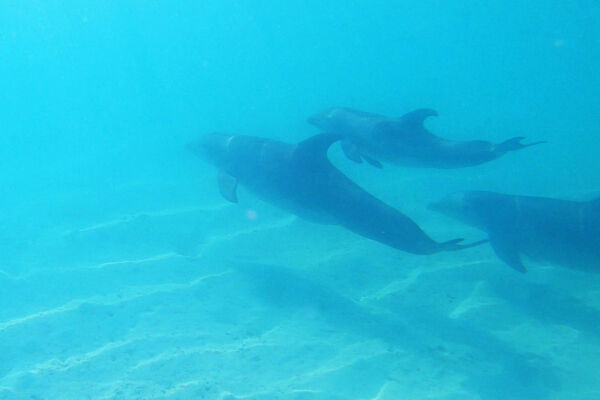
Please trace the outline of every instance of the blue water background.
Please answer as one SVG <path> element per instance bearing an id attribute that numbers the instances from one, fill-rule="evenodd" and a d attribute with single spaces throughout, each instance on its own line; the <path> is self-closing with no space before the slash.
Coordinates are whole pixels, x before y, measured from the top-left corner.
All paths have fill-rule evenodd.
<path id="1" fill-rule="evenodd" d="M 201 278 L 224 272 L 236 260 L 291 268 L 356 301 L 382 297 L 389 300 L 369 305 L 391 313 L 421 307 L 450 316 L 461 301 L 481 289 L 490 300 L 479 314 L 463 314 L 468 326 L 493 334 L 524 326 L 523 330 L 500 338 L 519 349 L 545 357 L 566 370 L 543 382 L 562 382 L 542 393 L 537 386 L 519 397 L 591 399 L 600 392 L 589 371 L 600 366 L 600 343 L 596 337 L 581 343 L 581 332 L 600 307 L 597 277 L 544 266 L 535 267 L 527 277 L 516 276 L 485 246 L 469 252 L 422 257 L 402 254 L 335 228 L 300 222 L 241 191 L 239 206 L 229 205 L 218 194 L 215 170 L 186 152 L 185 143 L 205 132 L 224 131 L 296 142 L 318 132 L 305 118 L 329 106 L 346 106 L 396 117 L 421 106 L 436 109 L 440 115 L 426 122 L 433 132 L 449 138 L 500 141 L 517 135 L 549 143 L 514 153 L 479 167 L 446 171 L 387 167 L 381 171 L 345 160 L 336 146 L 329 154 L 334 164 L 368 190 L 412 217 L 436 239 L 480 238 L 482 233 L 426 211 L 426 204 L 456 190 L 478 189 L 585 200 L 600 195 L 599 141 L 600 111 L 600 5 L 594 1 L 268 1 L 10 1 L 0 3 L 0 342 L 0 399 L 53 398 L 62 391 L 65 398 L 243 398 L 359 398 L 494 398 L 471 379 L 433 378 L 436 357 L 421 357 L 418 348 L 406 350 L 410 357 L 386 354 L 346 373 L 296 381 L 290 376 L 325 369 L 335 359 L 334 340 L 341 340 L 357 352 L 381 352 L 388 335 L 367 335 L 360 326 L 325 318 L 336 334 L 323 334 L 312 313 L 288 320 L 299 308 L 279 305 L 279 296 L 263 301 L 238 278 L 206 288 Z M 158 358 L 154 365 L 173 364 L 172 368 L 130 376 L 136 364 L 203 343 L 227 349 L 230 340 L 258 340 L 273 327 L 288 329 L 297 340 L 312 339 L 298 348 L 287 342 L 258 354 L 260 369 L 238 354 L 210 369 L 205 358 Z M 561 294 L 548 298 L 547 309 L 570 303 L 583 316 L 577 326 L 557 315 L 503 306 L 514 293 L 487 292 L 490 282 L 545 285 Z M 426 274 L 413 291 L 389 284 Z M 319 291 L 308 284 L 294 301 L 301 304 Z M 263 293 L 290 279 L 276 274 Z M 470 376 L 448 361 L 449 375 Z M 165 295 L 195 281 L 188 294 Z M 353 342 L 345 336 L 346 331 L 369 340 Z M 166 336 L 141 340 L 156 329 Z M 207 327 L 202 339 L 192 335 L 201 326 Z M 405 370 L 424 359 L 420 372 Z M 498 385 L 497 398 L 510 398 Z M 252 271 L 250 281 L 268 275 Z M 171 331 L 186 337 L 165 339 Z M 230 328 L 235 338 L 219 334 Z M 274 356 L 290 350 L 283 361 Z M 271 309 L 284 310 L 270 319 Z M 433 265 L 444 272 L 429 273 Z M 447 295 L 459 298 L 450 305 Z"/>

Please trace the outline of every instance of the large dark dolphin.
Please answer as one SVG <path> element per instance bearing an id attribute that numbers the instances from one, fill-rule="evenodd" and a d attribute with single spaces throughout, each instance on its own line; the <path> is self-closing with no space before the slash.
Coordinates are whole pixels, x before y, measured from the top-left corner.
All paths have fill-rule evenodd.
<path id="1" fill-rule="evenodd" d="M 481 191 L 455 193 L 438 203 L 432 204 L 431 208 L 488 232 L 491 245 L 500 259 L 513 268 L 522 272 L 526 271 L 521 259 L 521 253 L 532 259 L 584 270 L 600 272 L 600 199 L 587 202 L 580 202 L 538 197 L 517 196 Z"/>
<path id="2" fill-rule="evenodd" d="M 463 239 L 457 239 L 441 243 L 436 242 L 424 233 L 417 224 L 403 214 L 368 193 L 344 175 L 327 160 L 327 149 L 340 138 L 335 135 L 320 134 L 295 145 L 262 138 L 212 133 L 189 145 L 191 149 L 219 168 L 219 187 L 222 195 L 229 201 L 237 202 L 236 188 L 239 183 L 266 201 L 306 219 L 321 223 L 338 224 L 356 233 L 400 250 L 417 254 L 427 254 L 470 247 L 482 242 L 465 245 L 457 244 Z"/>
<path id="3" fill-rule="evenodd" d="M 405 166 L 439 168 L 458 168 L 478 165 L 495 159 L 509 152 L 545 142 L 521 144 L 522 137 L 515 137 L 498 144 L 480 140 L 462 141 L 454 141 L 435 136 L 424 127 L 424 121 L 427 117 L 439 115 L 436 111 L 429 109 L 420 109 L 410 112 L 399 118 L 389 118 L 384 116 L 346 108 L 333 108 L 307 118 L 309 122 L 323 131 L 343 135 L 342 147 L 347 157 L 356 162 L 360 162 L 364 159 L 376 167 L 381 167 L 380 161 Z"/>

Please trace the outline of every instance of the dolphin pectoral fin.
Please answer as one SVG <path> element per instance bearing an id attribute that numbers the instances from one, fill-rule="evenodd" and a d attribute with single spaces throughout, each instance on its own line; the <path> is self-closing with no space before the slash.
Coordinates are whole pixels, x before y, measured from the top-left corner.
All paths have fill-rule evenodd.
<path id="1" fill-rule="evenodd" d="M 539 141 L 531 143 L 520 143 L 526 137 L 514 137 L 503 142 L 497 145 L 496 146 L 496 150 L 501 153 L 505 153 L 511 151 L 519 150 L 528 147 L 536 145 L 548 143 L 545 141 Z"/>
<path id="2" fill-rule="evenodd" d="M 362 163 L 362 158 L 357 146 L 352 142 L 346 139 L 341 141 L 341 146 L 343 151 L 345 155 L 348 159 L 357 163 Z"/>
<path id="3" fill-rule="evenodd" d="M 467 249 L 473 247 L 475 247 L 488 242 L 488 239 L 479 240 L 471 243 L 464 244 L 460 243 L 464 241 L 463 237 L 462 238 L 454 239 L 439 243 L 439 248 L 443 251 L 454 251 Z"/>
<path id="4" fill-rule="evenodd" d="M 237 189 L 237 179 L 221 169 L 218 176 L 218 183 L 220 192 L 223 197 L 230 202 L 237 203 L 238 201 L 236 189 Z"/>
<path id="5" fill-rule="evenodd" d="M 327 155 L 327 151 L 332 144 L 342 139 L 342 135 L 327 133 L 319 134 L 309 138 L 297 144 L 293 157 L 296 161 L 306 165 L 323 163 L 324 162 L 328 162 Z"/>
<path id="6" fill-rule="evenodd" d="M 377 168 L 382 169 L 383 167 L 383 165 L 378 161 L 370 157 L 363 154 L 362 153 L 362 157 L 371 165 Z"/>
<path id="7" fill-rule="evenodd" d="M 496 254 L 501 260 L 507 264 L 512 268 L 522 273 L 526 273 L 527 271 L 521 260 L 520 254 L 518 249 L 516 245 L 512 240 L 500 237 L 500 235 L 490 235 L 490 243 Z"/>
<path id="8" fill-rule="evenodd" d="M 369 164 L 375 167 L 380 169 L 383 167 L 381 163 L 374 159 L 369 156 L 360 153 L 358 146 L 349 140 L 345 139 L 341 143 L 343 151 L 347 158 L 357 163 L 362 163 L 362 159 L 366 160 Z"/>

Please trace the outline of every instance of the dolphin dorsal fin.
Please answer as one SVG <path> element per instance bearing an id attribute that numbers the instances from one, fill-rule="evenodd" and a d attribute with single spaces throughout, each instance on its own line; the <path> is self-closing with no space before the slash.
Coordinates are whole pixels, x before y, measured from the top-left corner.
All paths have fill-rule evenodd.
<path id="1" fill-rule="evenodd" d="M 423 108 L 425 109 L 418 109 L 405 114 L 399 119 L 402 123 L 416 127 L 424 127 L 424 122 L 428 117 L 433 116 L 438 116 L 438 112 L 432 109 Z"/>
<path id="2" fill-rule="evenodd" d="M 327 153 L 330 146 L 334 143 L 342 139 L 342 135 L 327 133 L 319 134 L 298 143 L 294 152 L 294 159 L 299 162 L 316 164 L 324 162 L 328 162 Z"/>
<path id="3" fill-rule="evenodd" d="M 417 109 L 402 116 L 402 117 L 395 119 L 390 119 L 380 122 L 376 127 L 377 134 L 387 137 L 392 137 L 396 136 L 406 141 L 414 140 L 419 141 L 423 140 L 425 138 L 430 138 L 434 136 L 424 127 L 424 120 L 431 116 L 437 116 L 438 114 L 434 109 Z"/>

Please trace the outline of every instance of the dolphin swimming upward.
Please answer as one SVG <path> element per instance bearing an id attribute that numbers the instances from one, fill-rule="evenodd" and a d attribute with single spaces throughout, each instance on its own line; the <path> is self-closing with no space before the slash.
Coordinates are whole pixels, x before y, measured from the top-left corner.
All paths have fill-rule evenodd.
<path id="1" fill-rule="evenodd" d="M 498 257 L 511 267 L 521 272 L 526 271 L 521 259 L 521 253 L 533 259 L 589 271 L 600 272 L 600 199 L 586 202 L 580 202 L 538 197 L 516 196 L 484 191 L 473 191 L 454 194 L 439 202 L 432 204 L 430 208 L 485 231 L 489 234 L 490 243 Z"/>
<path id="2" fill-rule="evenodd" d="M 189 144 L 189 148 L 195 153 L 204 157 L 219 169 L 219 186 L 221 194 L 229 201 L 237 202 L 236 188 L 238 183 L 265 200 L 300 217 L 319 223 L 340 225 L 356 233 L 397 249 L 416 254 L 430 254 L 442 251 L 459 250 L 479 244 L 485 241 L 464 245 L 459 244 L 462 238 L 440 243 L 436 242 L 424 233 L 416 223 L 406 216 L 368 193 L 344 175 L 328 161 L 327 152 L 330 145 L 340 139 L 337 135 L 321 134 L 294 145 L 262 138 L 213 133 Z"/>
<path id="3" fill-rule="evenodd" d="M 404 166 L 438 168 L 460 168 L 478 165 L 496 159 L 507 153 L 544 142 L 521 144 L 522 137 L 515 137 L 498 144 L 480 140 L 464 141 L 454 141 L 435 136 L 424 127 L 424 121 L 427 117 L 439 115 L 436 111 L 429 109 L 420 109 L 410 112 L 399 118 L 389 118 L 384 116 L 346 108 L 333 108 L 309 117 L 307 121 L 323 131 L 343 135 L 342 146 L 344 152 L 349 159 L 360 163 L 363 159 L 381 169 L 381 161 Z"/>

